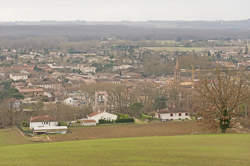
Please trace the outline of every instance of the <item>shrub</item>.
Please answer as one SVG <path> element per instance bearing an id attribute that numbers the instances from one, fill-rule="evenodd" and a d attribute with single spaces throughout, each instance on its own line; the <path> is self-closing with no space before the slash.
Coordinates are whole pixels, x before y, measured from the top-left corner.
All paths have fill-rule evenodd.
<path id="1" fill-rule="evenodd" d="M 22 123 L 22 127 L 29 127 L 29 123 L 27 121 L 23 121 Z"/>
<path id="2" fill-rule="evenodd" d="M 68 125 L 67 122 L 62 122 L 64 121 L 60 122 L 59 121 L 58 126 L 67 126 Z"/>
<path id="3" fill-rule="evenodd" d="M 126 114 L 118 114 L 118 117 L 116 121 L 114 122 L 119 123 L 134 123 L 134 119 L 128 115 Z"/>
<path id="4" fill-rule="evenodd" d="M 152 116 L 147 115 L 145 114 L 141 114 L 141 119 L 146 120 L 153 120 Z"/>
<path id="5" fill-rule="evenodd" d="M 116 123 L 134 123 L 134 119 L 132 118 L 127 118 L 125 119 L 118 119 L 117 118 Z"/>
<path id="6" fill-rule="evenodd" d="M 99 124 L 110 124 L 115 122 L 111 120 L 101 119 L 99 120 Z"/>

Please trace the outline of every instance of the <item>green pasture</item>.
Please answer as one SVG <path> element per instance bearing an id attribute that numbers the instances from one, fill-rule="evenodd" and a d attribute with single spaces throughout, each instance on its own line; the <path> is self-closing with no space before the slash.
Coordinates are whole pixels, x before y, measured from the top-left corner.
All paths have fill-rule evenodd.
<path id="1" fill-rule="evenodd" d="M 250 134 L 226 134 L 224 135 L 197 135 L 177 136 L 155 137 L 126 138 L 112 139 L 98 139 L 66 142 L 46 143 L 15 145 L 0 146 L 0 165 L 3 166 L 250 166 Z M 4 138 L 0 135 L 0 139 Z"/>

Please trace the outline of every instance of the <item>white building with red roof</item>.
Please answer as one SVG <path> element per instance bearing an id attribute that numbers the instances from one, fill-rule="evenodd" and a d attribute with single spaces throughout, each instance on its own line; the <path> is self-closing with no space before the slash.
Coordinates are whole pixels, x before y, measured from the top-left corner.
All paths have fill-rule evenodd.
<path id="1" fill-rule="evenodd" d="M 67 132 L 67 126 L 58 126 L 58 122 L 48 115 L 41 115 L 43 116 L 39 116 L 31 117 L 30 120 L 30 129 L 32 129 L 34 133 L 63 133 L 63 134 Z"/>
<path id="2" fill-rule="evenodd" d="M 173 111 L 167 110 L 162 110 L 158 112 L 157 112 L 155 116 L 155 117 L 160 119 L 162 121 L 177 120 L 191 120 L 190 114 L 188 112 L 175 110 L 174 111 L 172 110 Z"/>
<path id="3" fill-rule="evenodd" d="M 98 121 L 102 119 L 104 120 L 115 121 L 117 119 L 117 115 L 112 114 L 105 111 L 101 112 L 94 112 L 88 115 L 87 114 L 87 119 L 90 120 L 94 120 L 98 123 L 100 122 Z"/>
<path id="4" fill-rule="evenodd" d="M 53 118 L 48 115 L 42 115 L 40 116 L 35 116 L 30 118 L 30 129 L 34 129 L 36 127 L 47 127 L 54 126 L 58 126 L 58 122 L 56 122 Z"/>

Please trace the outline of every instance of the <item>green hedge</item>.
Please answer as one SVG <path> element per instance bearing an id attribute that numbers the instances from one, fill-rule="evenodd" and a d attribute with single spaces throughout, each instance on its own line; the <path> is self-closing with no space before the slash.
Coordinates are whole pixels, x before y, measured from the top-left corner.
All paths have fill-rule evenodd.
<path id="1" fill-rule="evenodd" d="M 134 123 L 134 119 L 127 114 L 118 114 L 118 117 L 116 121 L 114 122 L 119 123 Z"/>
<path id="2" fill-rule="evenodd" d="M 132 118 L 127 118 L 125 119 L 118 119 L 117 118 L 116 123 L 134 123 L 134 119 Z"/>

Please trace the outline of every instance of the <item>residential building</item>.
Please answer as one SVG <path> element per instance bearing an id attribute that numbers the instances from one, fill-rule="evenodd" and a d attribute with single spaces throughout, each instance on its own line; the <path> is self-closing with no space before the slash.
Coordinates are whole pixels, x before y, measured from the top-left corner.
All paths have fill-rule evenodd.
<path id="1" fill-rule="evenodd" d="M 155 117 L 160 119 L 162 121 L 177 120 L 191 120 L 190 114 L 188 112 L 176 111 L 178 112 L 168 111 L 159 111 L 161 112 L 157 112 Z"/>
<path id="2" fill-rule="evenodd" d="M 28 79 L 28 75 L 26 74 L 10 74 L 9 76 L 11 80 L 16 81 L 27 80 Z"/>
<path id="3" fill-rule="evenodd" d="M 112 114 L 105 111 L 101 112 L 94 112 L 88 115 L 87 114 L 87 119 L 90 120 L 94 120 L 98 123 L 100 122 L 98 121 L 102 119 L 105 120 L 115 121 L 117 119 L 117 115 Z"/>

